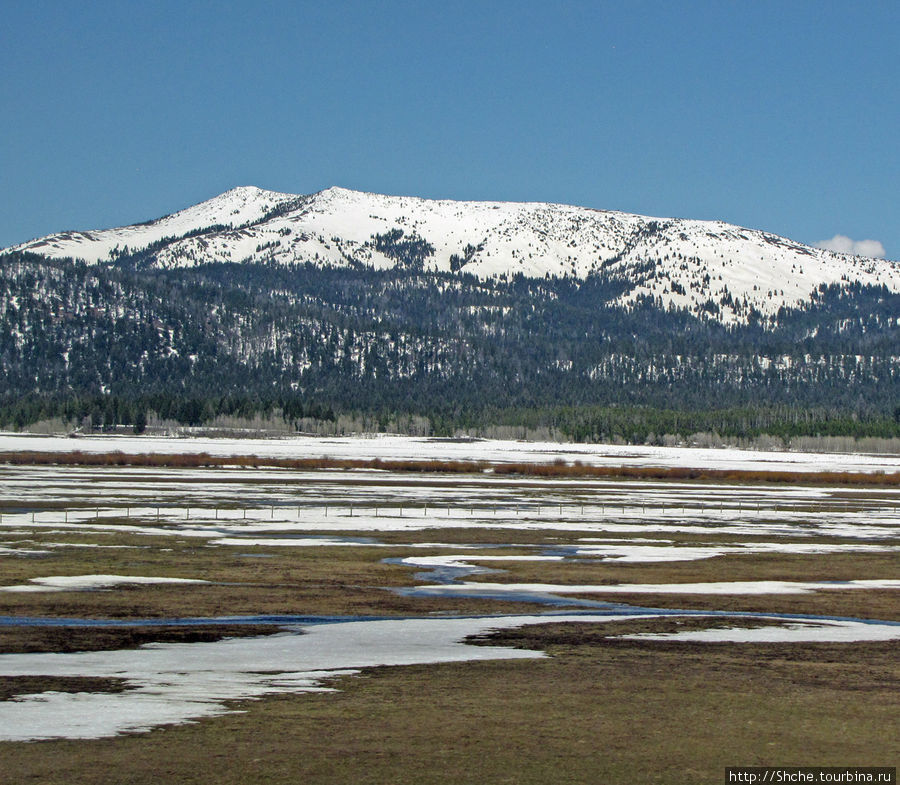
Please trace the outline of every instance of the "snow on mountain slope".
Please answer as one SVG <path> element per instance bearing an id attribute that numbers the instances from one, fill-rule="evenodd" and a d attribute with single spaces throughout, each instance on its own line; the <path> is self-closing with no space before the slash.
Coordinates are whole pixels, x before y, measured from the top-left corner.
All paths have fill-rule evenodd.
<path id="1" fill-rule="evenodd" d="M 6 250 L 30 251 L 55 258 L 73 257 L 94 263 L 109 261 L 121 249 L 140 250 L 167 238 L 178 238 L 203 228 L 217 225 L 234 227 L 259 221 L 269 211 L 299 197 L 294 195 L 267 191 L 250 186 L 235 188 L 209 200 L 156 220 L 140 224 L 105 230 L 65 231 L 18 245 Z"/>
<path id="2" fill-rule="evenodd" d="M 643 295 L 655 298 L 663 306 L 674 305 L 729 322 L 745 320 L 751 307 L 765 314 L 806 302 L 820 284 L 860 282 L 900 291 L 899 263 L 828 252 L 766 233 L 714 221 L 657 218 L 546 203 L 466 202 L 387 196 L 333 188 L 305 197 L 239 187 L 217 198 L 149 224 L 104 231 L 55 235 L 16 247 L 53 256 L 74 256 L 94 262 L 110 261 L 126 244 L 133 252 L 165 237 L 180 237 L 156 251 L 154 265 L 166 268 L 221 262 L 273 261 L 277 263 L 310 262 L 321 265 L 363 265 L 385 270 L 406 263 L 386 239 L 402 243 L 424 241 L 419 247 L 423 270 L 460 271 L 483 277 L 506 275 L 583 277 L 598 271 L 628 281 L 632 288 L 619 299 L 625 304 Z M 214 224 L 230 224 L 234 229 L 183 236 Z"/>

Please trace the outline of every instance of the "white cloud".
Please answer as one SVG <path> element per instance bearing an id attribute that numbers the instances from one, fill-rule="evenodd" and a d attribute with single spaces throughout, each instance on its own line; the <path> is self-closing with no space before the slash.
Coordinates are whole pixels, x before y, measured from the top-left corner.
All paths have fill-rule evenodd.
<path id="1" fill-rule="evenodd" d="M 868 239 L 856 241 L 844 235 L 837 234 L 832 238 L 821 242 L 815 243 L 815 247 L 822 249 L 861 256 L 876 258 L 885 258 L 885 249 L 880 241 Z"/>

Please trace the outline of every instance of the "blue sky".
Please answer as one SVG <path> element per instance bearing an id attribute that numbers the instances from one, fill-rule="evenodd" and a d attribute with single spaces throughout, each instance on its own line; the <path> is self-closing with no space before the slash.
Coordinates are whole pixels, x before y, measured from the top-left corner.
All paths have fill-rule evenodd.
<path id="1" fill-rule="evenodd" d="M 335 185 L 384 193 L 446 198 L 552 201 L 663 216 L 720 219 L 813 243 L 839 235 L 881 242 L 889 258 L 900 259 L 900 3 L 784 0 L 569 2 L 419 0 L 415 2 L 85 2 L 0 1 L 4 23 L 0 35 L 0 173 L 0 247 L 66 228 L 101 228 L 155 218 L 243 184 L 302 194 Z"/>

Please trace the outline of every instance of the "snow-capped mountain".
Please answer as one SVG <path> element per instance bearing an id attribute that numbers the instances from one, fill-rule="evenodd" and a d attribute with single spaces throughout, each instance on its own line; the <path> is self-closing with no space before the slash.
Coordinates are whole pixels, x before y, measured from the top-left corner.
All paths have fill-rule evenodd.
<path id="1" fill-rule="evenodd" d="M 152 221 L 113 229 L 85 231 L 64 231 L 11 247 L 5 251 L 25 250 L 53 258 L 71 257 L 94 263 L 108 262 L 125 249 L 136 251 L 167 240 L 171 242 L 206 228 L 214 227 L 229 229 L 240 226 L 258 224 L 271 210 L 298 198 L 294 195 L 272 192 L 253 187 L 239 187 L 199 204 Z"/>
<path id="2" fill-rule="evenodd" d="M 243 186 L 169 216 L 143 224 L 107 230 L 62 232 L 9 248 L 54 257 L 73 257 L 93 263 L 111 263 L 142 251 L 141 264 L 164 268 L 192 266 L 215 262 L 313 263 L 322 266 L 360 265 L 381 269 L 407 265 L 426 271 L 465 272 L 480 278 L 508 276 L 584 278 L 592 274 L 606 275 L 629 283 L 619 300 L 623 305 L 647 295 L 660 304 L 711 314 L 725 322 L 744 322 L 752 308 L 764 314 L 806 303 L 820 285 L 861 283 L 900 291 L 900 263 L 833 253 L 760 231 L 719 222 L 652 217 L 547 203 L 468 202 L 387 196 L 332 188 L 304 197 Z"/>

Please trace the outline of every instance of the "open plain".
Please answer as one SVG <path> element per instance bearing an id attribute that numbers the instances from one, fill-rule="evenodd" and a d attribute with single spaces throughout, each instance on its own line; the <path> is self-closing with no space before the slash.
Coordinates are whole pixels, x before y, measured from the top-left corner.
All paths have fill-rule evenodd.
<path id="1" fill-rule="evenodd" d="M 122 782 L 180 782 L 721 782 L 727 765 L 897 765 L 900 709 L 900 486 L 881 480 L 899 468 L 890 457 L 675 451 L 404 439 L 237 441 L 203 444 L 172 440 L 26 440 L 0 439 L 0 527 L 0 777 L 12 782 Z M 179 455 L 214 452 L 221 456 L 480 462 L 469 470 L 350 468 L 293 469 L 270 465 L 179 465 Z M 559 469 L 630 464 L 639 467 L 753 470 L 752 480 L 593 477 Z M 73 447 L 87 454 L 166 454 L 155 466 L 13 461 L 24 452 L 71 453 Z M 545 474 L 504 471 L 504 463 L 555 466 Z"/>

